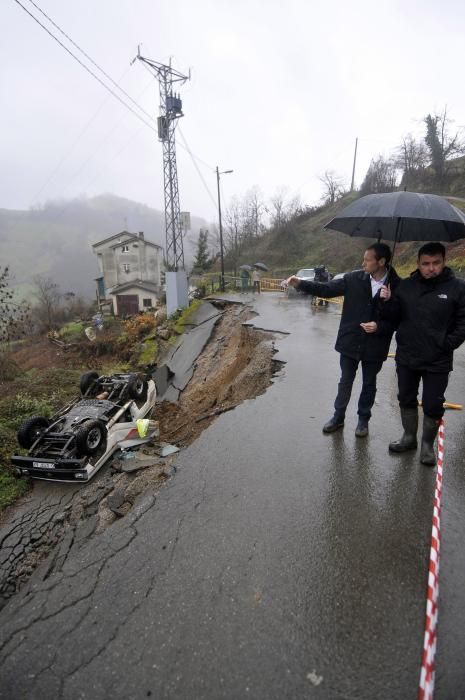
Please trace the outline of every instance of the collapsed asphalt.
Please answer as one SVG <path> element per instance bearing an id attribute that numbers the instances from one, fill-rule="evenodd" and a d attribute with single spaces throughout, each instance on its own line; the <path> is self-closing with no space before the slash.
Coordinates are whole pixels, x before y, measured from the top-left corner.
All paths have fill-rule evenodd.
<path id="1" fill-rule="evenodd" d="M 394 366 L 389 359 L 382 371 L 369 437 L 362 441 L 353 436 L 356 423 L 354 401 L 343 431 L 329 437 L 321 434 L 321 424 L 330 416 L 338 374 L 338 355 L 332 350 L 338 321 L 337 307 L 311 309 L 306 299 L 289 299 L 279 293 L 255 299 L 257 327 L 290 334 L 275 336 L 276 357 L 287 363 L 266 392 L 219 416 L 197 440 L 175 458 L 176 474 L 156 493 L 147 490 L 126 516 L 64 557 L 60 569 L 35 582 L 31 580 L 0 614 L 1 673 L 0 697 L 121 698 L 342 698 L 401 700 L 416 695 L 422 650 L 426 583 L 435 471 L 420 466 L 416 453 L 394 457 L 387 453 L 387 443 L 399 433 Z M 464 525 L 463 412 L 447 412 L 446 425 L 436 700 L 460 699 L 465 683 L 463 667 L 465 610 L 463 586 L 465 559 L 462 543 Z M 462 348 L 457 355 L 447 400 L 460 404 L 465 396 L 465 355 Z"/>

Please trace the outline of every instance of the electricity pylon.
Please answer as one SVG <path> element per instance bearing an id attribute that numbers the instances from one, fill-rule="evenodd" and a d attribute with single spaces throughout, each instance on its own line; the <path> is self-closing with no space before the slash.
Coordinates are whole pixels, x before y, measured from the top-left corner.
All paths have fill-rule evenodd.
<path id="1" fill-rule="evenodd" d="M 164 199 L 165 207 L 166 261 L 167 269 L 174 271 L 184 269 L 183 232 L 180 209 L 176 158 L 175 131 L 178 119 L 184 116 L 182 110 L 182 102 L 179 95 L 173 94 L 173 84 L 178 83 L 182 84 L 191 78 L 173 69 L 171 65 L 166 65 L 141 56 L 139 49 L 137 58 L 147 65 L 158 79 L 160 99 L 160 115 L 157 120 L 158 128 L 158 137 L 163 146 Z"/>

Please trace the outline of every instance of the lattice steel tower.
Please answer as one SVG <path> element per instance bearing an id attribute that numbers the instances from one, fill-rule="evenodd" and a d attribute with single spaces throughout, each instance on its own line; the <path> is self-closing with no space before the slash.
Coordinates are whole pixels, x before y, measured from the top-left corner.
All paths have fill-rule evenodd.
<path id="1" fill-rule="evenodd" d="M 163 148 L 164 193 L 165 213 L 166 253 L 166 262 L 168 270 L 176 271 L 184 268 L 183 238 L 182 240 L 183 229 L 181 221 L 175 145 L 175 131 L 178 119 L 183 116 L 181 97 L 173 92 L 173 83 L 183 84 L 191 76 L 186 76 L 175 70 L 170 66 L 142 57 L 139 50 L 137 58 L 146 64 L 156 76 L 159 82 L 160 104 L 160 115 L 158 119 L 158 138 L 162 142 Z"/>

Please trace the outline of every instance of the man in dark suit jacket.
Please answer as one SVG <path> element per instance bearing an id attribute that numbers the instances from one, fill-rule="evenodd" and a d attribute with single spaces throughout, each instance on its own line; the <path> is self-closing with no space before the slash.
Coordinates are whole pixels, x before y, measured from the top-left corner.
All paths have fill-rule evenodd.
<path id="1" fill-rule="evenodd" d="M 376 378 L 388 353 L 394 327 L 391 321 L 380 318 L 380 307 L 384 302 L 380 297 L 380 289 L 388 284 L 394 291 L 400 280 L 394 268 L 390 267 L 391 253 L 390 247 L 382 243 L 375 243 L 366 249 L 363 259 L 362 269 L 345 274 L 343 278 L 323 283 L 304 281 L 292 275 L 287 281 L 287 284 L 309 294 L 327 298 L 343 296 L 344 300 L 341 320 L 335 347 L 340 354 L 341 376 L 334 405 L 334 415 L 323 427 L 323 432 L 332 433 L 344 427 L 345 416 L 358 366 L 361 362 L 363 382 L 358 404 L 358 422 L 355 434 L 359 437 L 368 436 L 368 425 L 376 393 Z"/>

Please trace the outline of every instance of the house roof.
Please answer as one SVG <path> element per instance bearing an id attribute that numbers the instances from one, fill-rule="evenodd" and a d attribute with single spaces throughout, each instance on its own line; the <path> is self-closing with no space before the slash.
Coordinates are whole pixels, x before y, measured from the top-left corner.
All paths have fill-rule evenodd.
<path id="1" fill-rule="evenodd" d="M 114 287 L 107 291 L 107 293 L 112 295 L 119 294 L 131 288 L 136 287 L 149 292 L 154 293 L 160 293 L 160 286 L 154 283 L 137 279 L 136 280 L 129 281 L 122 284 Z"/>
<path id="2" fill-rule="evenodd" d="M 92 245 L 93 249 L 103 244 L 109 243 L 114 240 L 115 241 L 114 245 L 116 246 L 121 243 L 124 243 L 129 241 L 134 242 L 143 240 L 145 244 L 160 249 L 163 247 L 159 245 L 147 240 L 146 238 L 141 238 L 138 234 L 132 233 L 124 230 L 119 233 L 115 234 Z M 116 240 L 119 239 L 123 239 L 124 236 L 124 240 Z"/>

